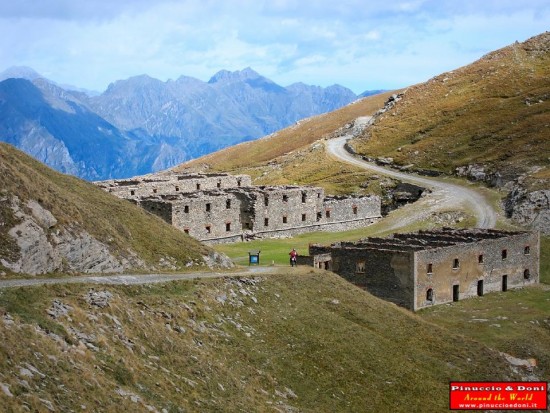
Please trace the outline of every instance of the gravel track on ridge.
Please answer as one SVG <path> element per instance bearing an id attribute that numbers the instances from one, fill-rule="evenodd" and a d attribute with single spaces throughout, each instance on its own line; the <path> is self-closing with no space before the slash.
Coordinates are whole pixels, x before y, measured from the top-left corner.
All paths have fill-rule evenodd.
<path id="1" fill-rule="evenodd" d="M 424 177 L 392 170 L 367 162 L 352 155 L 345 148 L 346 142 L 354 135 L 345 135 L 340 137 L 329 140 L 326 145 L 327 151 L 333 156 L 341 161 L 403 181 L 429 188 L 433 192 L 425 197 L 424 203 L 428 206 L 428 210 L 422 210 L 416 208 L 415 216 L 409 216 L 400 223 L 393 225 L 390 229 L 395 229 L 409 224 L 416 220 L 423 220 L 429 213 L 451 207 L 455 209 L 460 206 L 474 214 L 476 218 L 476 227 L 483 228 L 492 228 L 496 225 L 497 214 L 483 196 L 473 190 L 462 186 Z"/>

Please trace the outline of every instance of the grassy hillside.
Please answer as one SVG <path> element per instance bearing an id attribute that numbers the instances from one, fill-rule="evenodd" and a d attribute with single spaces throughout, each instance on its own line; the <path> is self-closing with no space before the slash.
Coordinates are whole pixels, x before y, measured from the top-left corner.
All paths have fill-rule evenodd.
<path id="1" fill-rule="evenodd" d="M 393 92 L 389 92 L 368 97 L 333 112 L 303 120 L 293 126 L 258 140 L 237 145 L 183 164 L 173 169 L 177 171 L 196 170 L 222 171 L 236 173 L 244 173 L 253 176 L 255 184 L 309 184 L 322 186 L 330 193 L 337 194 L 355 192 L 366 192 L 366 188 L 370 185 L 369 190 L 379 192 L 379 183 L 374 181 L 365 185 L 371 174 L 352 166 L 345 165 L 326 156 L 322 140 L 334 136 L 335 131 L 351 123 L 358 117 L 373 115 L 384 103 Z"/>
<path id="2" fill-rule="evenodd" d="M 200 259 L 201 255 L 208 254 L 209 249 L 156 217 L 124 200 L 119 199 L 101 190 L 94 185 L 76 178 L 58 173 L 52 170 L 7 144 L 0 144 L 0 257 L 12 261 L 18 257 L 19 251 L 17 244 L 8 232 L 19 220 L 14 214 L 11 204 L 16 195 L 23 205 L 30 200 L 35 200 L 45 209 L 51 212 L 57 220 L 57 224 L 48 230 L 50 235 L 69 229 L 74 232 L 85 231 L 101 242 L 107 244 L 111 253 L 118 257 L 127 257 L 135 254 L 149 266 L 158 266 L 160 259 L 167 259 L 175 266 L 180 268 L 193 259 Z"/>
<path id="3" fill-rule="evenodd" d="M 472 64 L 438 76 L 425 83 L 410 87 L 395 107 L 382 115 L 361 139 L 355 141 L 354 146 L 357 152 L 371 156 L 390 156 L 400 165 L 414 164 L 419 167 L 454 172 L 454 167 L 475 163 L 486 164 L 492 169 L 512 177 L 528 171 L 535 172 L 531 178 L 546 186 L 550 177 L 548 157 L 550 146 L 550 31 L 521 43 L 517 43 L 489 54 Z"/>
<path id="4" fill-rule="evenodd" d="M 59 411 L 165 411 L 350 412 L 442 412 L 448 408 L 448 381 L 453 380 L 505 380 L 518 378 L 501 356 L 478 342 L 424 321 L 415 315 L 376 298 L 331 273 L 314 271 L 304 267 L 281 273 L 246 279 L 226 278 L 137 286 L 111 286 L 92 290 L 82 285 L 62 285 L 2 290 L 0 294 L 0 374 L 0 404 L 8 411 L 44 411 L 48 409 Z"/>

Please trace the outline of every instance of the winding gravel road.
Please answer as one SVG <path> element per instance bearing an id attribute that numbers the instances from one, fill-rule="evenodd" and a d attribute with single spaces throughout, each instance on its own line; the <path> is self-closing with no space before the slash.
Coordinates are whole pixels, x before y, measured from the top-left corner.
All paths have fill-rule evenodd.
<path id="1" fill-rule="evenodd" d="M 476 226 L 480 228 L 493 228 L 496 223 L 497 215 L 494 210 L 484 197 L 475 191 L 459 185 L 443 182 L 442 181 L 396 171 L 385 168 L 365 161 L 354 156 L 347 152 L 344 146 L 347 141 L 353 137 L 352 135 L 346 135 L 329 140 L 326 146 L 328 152 L 333 156 L 344 162 L 366 169 L 395 178 L 402 181 L 411 183 L 431 189 L 433 194 L 427 195 L 435 199 L 444 200 L 446 207 L 452 206 L 456 207 L 461 206 L 465 209 L 472 212 L 476 218 Z M 441 202 L 433 202 L 434 209 L 441 209 Z"/>

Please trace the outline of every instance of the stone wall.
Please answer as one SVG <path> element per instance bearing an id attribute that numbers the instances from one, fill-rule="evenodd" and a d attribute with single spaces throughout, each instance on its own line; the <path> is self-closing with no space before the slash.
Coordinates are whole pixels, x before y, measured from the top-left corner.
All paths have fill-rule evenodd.
<path id="1" fill-rule="evenodd" d="M 503 291 L 539 282 L 540 236 L 538 232 L 509 232 L 494 230 L 463 230 L 444 229 L 435 231 L 423 231 L 411 234 L 396 234 L 387 238 L 369 238 L 356 243 L 344 242 L 328 246 L 311 245 L 309 249 L 312 265 L 318 267 L 320 262 L 351 282 L 364 287 L 374 295 L 413 310 L 433 305 L 446 303 L 495 291 Z"/>
<path id="2" fill-rule="evenodd" d="M 284 230 L 299 227 L 306 227 L 318 223 L 317 214 L 322 210 L 323 192 L 321 188 L 286 186 L 281 187 L 261 187 L 251 190 L 255 195 L 252 207 L 253 222 L 252 229 L 255 232 L 267 232 Z"/>
<path id="3" fill-rule="evenodd" d="M 409 309 L 413 309 L 414 293 L 414 283 L 412 275 L 414 264 L 414 257 L 412 252 L 356 248 L 343 246 L 332 250 L 332 269 L 347 280 L 359 286 L 365 287 L 371 294 Z"/>
<path id="4" fill-rule="evenodd" d="M 539 282 L 539 264 L 540 246 L 538 233 L 525 232 L 500 238 L 484 239 L 474 243 L 465 243 L 415 252 L 415 266 L 417 285 L 417 294 L 414 309 L 419 309 L 423 307 L 451 302 L 455 299 L 469 298 L 486 293 L 525 286 Z M 458 286 L 458 297 L 453 297 L 453 286 Z M 428 296 L 428 289 L 431 289 L 431 301 Z"/>
<path id="5" fill-rule="evenodd" d="M 381 213 L 381 206 L 379 202 L 375 202 L 380 199 L 377 197 L 372 197 L 366 196 L 364 197 L 327 197 L 323 203 L 324 214 L 321 220 L 324 223 L 334 223 L 350 221 L 367 218 L 380 217 Z"/>
<path id="6" fill-rule="evenodd" d="M 214 174 L 183 174 L 179 175 L 170 175 L 146 176 L 127 179 L 111 180 L 96 182 L 97 185 L 119 197 L 127 199 L 137 199 L 154 196 L 174 195 L 180 193 L 190 193 L 198 191 L 205 191 L 231 188 L 248 187 L 252 185 L 250 176 L 246 175 Z"/>
<path id="7" fill-rule="evenodd" d="M 177 228 L 200 240 L 215 239 L 228 239 L 232 240 L 241 238 L 242 228 L 240 216 L 240 200 L 233 194 L 220 191 L 212 191 L 210 192 L 204 192 L 190 196 L 182 196 L 178 199 L 169 202 L 173 204 L 171 224 Z"/>
<path id="8" fill-rule="evenodd" d="M 377 221 L 381 216 L 381 202 L 379 197 L 333 197 L 325 198 L 323 189 L 316 187 L 294 186 L 252 186 L 250 177 L 245 175 L 233 176 L 226 174 L 190 174 L 184 175 L 133 178 L 126 180 L 113 180 L 96 183 L 103 189 L 137 204 L 199 240 L 209 243 L 231 242 L 256 238 L 287 237 L 314 231 L 340 231 L 364 227 Z"/>

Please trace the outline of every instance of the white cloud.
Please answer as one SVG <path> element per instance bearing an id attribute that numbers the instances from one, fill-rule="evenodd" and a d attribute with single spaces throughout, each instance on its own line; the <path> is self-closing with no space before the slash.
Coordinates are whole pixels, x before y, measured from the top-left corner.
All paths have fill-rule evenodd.
<path id="1" fill-rule="evenodd" d="M 6 66 L 27 65 L 59 82 L 100 90 L 115 80 L 145 73 L 163 80 L 187 75 L 206 80 L 220 69 L 237 70 L 248 66 L 284 85 L 299 81 L 326 86 L 337 82 L 359 93 L 366 89 L 401 87 L 424 80 L 441 72 L 469 63 L 487 52 L 544 31 L 550 18 L 550 4 L 545 0 L 516 1 L 440 0 L 377 1 L 341 0 L 337 2 L 325 0 L 236 0 L 223 2 L 212 0 L 166 0 L 151 2 L 147 0 L 18 0 L 0 0 L 0 61 Z"/>

